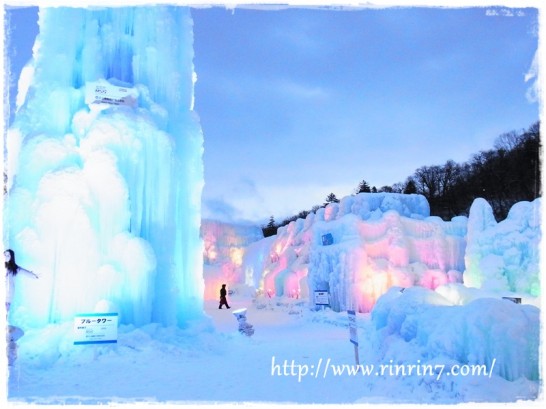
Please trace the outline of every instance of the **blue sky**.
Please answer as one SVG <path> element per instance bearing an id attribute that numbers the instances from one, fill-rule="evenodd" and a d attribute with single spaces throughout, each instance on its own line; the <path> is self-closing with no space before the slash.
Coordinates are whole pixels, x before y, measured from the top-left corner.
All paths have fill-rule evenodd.
<path id="1" fill-rule="evenodd" d="M 492 147 L 494 139 L 501 133 L 528 127 L 538 119 L 538 104 L 527 101 L 526 94 L 531 84 L 524 81 L 537 48 L 537 13 L 531 9 L 520 10 L 518 17 L 488 16 L 485 8 L 449 9 L 429 8 L 377 9 L 350 11 L 295 9 L 277 11 L 214 9 L 194 10 L 196 84 L 196 109 L 201 117 L 205 138 L 205 173 L 204 211 L 211 205 L 228 215 L 254 219 L 272 214 L 278 219 L 322 203 L 328 193 L 333 192 L 339 197 L 351 194 L 362 179 L 378 187 L 403 181 L 421 166 L 468 160 L 471 154 Z"/>
<path id="2" fill-rule="evenodd" d="M 524 82 L 538 45 L 537 9 L 514 9 L 510 17 L 500 9 L 470 8 L 409 8 L 342 11 L 294 8 L 273 11 L 215 8 L 193 9 L 195 64 L 197 75 L 195 108 L 200 117 L 204 135 L 205 188 L 203 194 L 203 217 L 227 220 L 248 220 L 265 223 L 271 214 L 278 220 L 321 203 L 331 191 L 339 197 L 351 194 L 362 179 L 377 187 L 403 181 L 420 166 L 442 164 L 451 159 L 459 162 L 468 160 L 473 153 L 492 147 L 496 137 L 504 132 L 526 128 L 538 119 L 538 103 L 527 98 L 532 81 Z M 23 22 L 12 19 L 18 26 L 12 37 L 17 53 L 9 58 L 15 63 L 24 60 L 31 47 L 32 29 L 27 16 Z"/>

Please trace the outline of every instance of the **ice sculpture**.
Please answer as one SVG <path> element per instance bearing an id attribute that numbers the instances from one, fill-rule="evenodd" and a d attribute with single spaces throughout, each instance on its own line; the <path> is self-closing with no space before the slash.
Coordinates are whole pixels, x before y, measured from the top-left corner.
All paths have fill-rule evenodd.
<path id="1" fill-rule="evenodd" d="M 541 239 L 541 199 L 538 198 L 531 202 L 522 201 L 513 205 L 505 219 L 497 223 L 494 217 L 492 208 L 484 199 L 478 198 L 473 203 L 470 210 L 468 226 L 468 243 L 465 257 L 466 269 L 464 273 L 464 281 L 465 285 L 491 291 L 527 294 L 536 297 L 540 296 L 540 278 L 539 251 Z"/>
<path id="2" fill-rule="evenodd" d="M 411 344 L 415 349 L 417 356 L 422 357 L 424 362 L 446 362 L 446 370 L 454 363 L 477 365 L 484 365 L 495 374 L 509 381 L 515 381 L 524 377 L 531 380 L 540 379 L 540 309 L 535 306 L 526 304 L 518 304 L 499 298 L 481 296 L 464 302 L 460 305 L 454 304 L 436 291 L 418 287 L 407 288 L 402 294 L 399 287 L 391 287 L 377 302 L 371 314 L 372 321 L 377 331 L 370 336 L 372 346 L 381 352 L 383 361 L 405 362 L 408 350 L 399 346 Z M 466 292 L 469 290 L 460 284 L 455 284 L 454 292 Z"/>
<path id="3" fill-rule="evenodd" d="M 205 299 L 218 299 L 218 293 L 221 285 L 225 283 L 232 291 L 236 284 L 245 283 L 244 271 L 242 267 L 244 258 L 249 245 L 263 238 L 263 233 L 260 227 L 255 225 L 235 224 L 204 219 L 201 224 L 201 236 L 204 242 L 204 272 L 205 288 L 204 295 Z"/>
<path id="4" fill-rule="evenodd" d="M 430 215 L 429 204 L 424 196 L 387 193 L 361 193 L 357 195 L 344 197 L 339 204 L 333 203 L 308 215 L 306 219 L 299 219 L 279 229 L 276 236 L 252 244 L 246 251 L 243 267 L 256 280 L 256 272 L 263 272 L 259 286 L 266 294 L 296 298 L 306 298 L 314 306 L 314 291 L 323 290 L 329 292 L 330 307 L 336 311 L 352 309 L 362 312 L 370 311 L 378 298 L 394 285 L 408 287 L 416 285 L 434 289 L 443 284 L 462 281 L 466 240 L 467 217 L 456 217 L 447 223 Z"/>
<path id="5" fill-rule="evenodd" d="M 18 262 L 37 272 L 41 280 L 18 282 L 10 320 L 20 326 L 40 326 L 72 319 L 74 314 L 106 309 L 120 312 L 120 322 L 140 325 L 152 322 L 180 326 L 202 315 L 202 242 L 199 236 L 200 220 L 200 199 L 203 183 L 203 138 L 198 120 L 193 112 L 193 44 L 192 21 L 188 8 L 173 6 L 84 8 L 42 8 L 39 14 L 40 31 L 33 50 L 33 75 L 22 105 L 8 134 L 8 158 L 10 162 L 9 189 L 5 202 L 4 225 L 4 246 L 15 250 Z"/>
<path id="6" fill-rule="evenodd" d="M 242 269 L 249 272 L 250 281 L 268 295 L 306 298 L 314 306 L 313 291 L 328 291 L 330 307 L 336 311 L 352 309 L 362 312 L 371 311 L 379 297 L 393 286 L 405 287 L 420 286 L 434 290 L 443 286 L 460 283 L 505 296 L 525 297 L 527 304 L 540 295 L 539 263 L 541 199 L 514 204 L 505 220 L 497 223 L 489 205 L 484 199 L 476 199 L 471 207 L 469 217 L 457 216 L 448 221 L 429 215 L 428 203 L 423 196 L 415 195 L 362 193 L 343 198 L 339 204 L 334 203 L 278 229 L 277 235 L 251 244 L 245 251 Z"/>

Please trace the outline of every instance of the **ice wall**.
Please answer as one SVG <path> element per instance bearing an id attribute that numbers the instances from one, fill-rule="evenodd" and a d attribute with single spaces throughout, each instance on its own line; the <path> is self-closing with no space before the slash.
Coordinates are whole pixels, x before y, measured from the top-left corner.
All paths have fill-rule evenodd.
<path id="1" fill-rule="evenodd" d="M 218 299 L 219 290 L 222 284 L 227 284 L 229 290 L 234 288 L 237 284 L 246 284 L 245 272 L 242 266 L 243 260 L 250 245 L 255 242 L 263 238 L 263 234 L 262 230 L 259 226 L 251 225 L 233 224 L 210 220 L 203 220 L 201 226 L 201 234 L 204 244 L 204 261 L 205 299 Z"/>
<path id="2" fill-rule="evenodd" d="M 501 296 L 520 297 L 525 303 L 536 304 L 540 293 L 539 271 L 540 223 L 540 199 L 515 204 L 504 221 L 496 222 L 491 208 L 484 199 L 477 199 L 472 205 L 469 218 L 458 216 L 447 222 L 429 215 L 428 203 L 422 195 L 378 194 L 361 194 L 343 198 L 340 203 L 335 203 L 279 229 L 276 236 L 252 244 L 243 262 L 243 268 L 249 272 L 254 284 L 270 295 L 308 298 L 314 307 L 313 294 L 314 290 L 327 290 L 330 296 L 330 306 L 337 311 L 355 309 L 361 312 L 371 311 L 377 299 L 393 286 L 407 287 L 419 286 L 431 289 L 446 288 L 446 284 L 460 283 L 480 289 L 481 296 Z"/>
<path id="3" fill-rule="evenodd" d="M 33 77 L 12 127 L 8 132 L 8 160 L 15 173 L 9 175 L 10 190 L 5 199 L 4 220 L 4 246 L 15 250 L 18 263 L 38 273 L 41 279 L 34 281 L 19 278 L 10 318 L 15 324 L 36 326 L 73 319 L 73 314 L 91 312 L 97 309 L 119 311 L 121 322 L 140 325 L 151 322 L 182 325 L 202 314 L 202 242 L 199 237 L 201 192 L 203 184 L 202 150 L 203 138 L 199 124 L 193 112 L 193 46 L 192 21 L 188 8 L 169 6 L 148 7 L 82 8 L 43 8 L 39 15 L 40 30 L 33 52 Z M 132 105 L 90 104 L 85 92 L 96 83 L 124 86 L 136 100 Z"/>
<path id="4" fill-rule="evenodd" d="M 469 286 L 491 291 L 529 294 L 537 298 L 540 294 L 540 281 L 539 248 L 541 237 L 540 221 L 541 199 L 537 199 L 532 202 L 518 202 L 510 210 L 506 219 L 497 224 L 491 206 L 483 199 L 479 198 L 474 201 L 469 212 L 467 251 L 465 257 L 466 269 L 464 273 L 464 283 Z"/>
<path id="5" fill-rule="evenodd" d="M 271 248 L 276 239 L 276 236 L 270 236 L 250 244 L 246 249 L 243 257 L 244 281 L 245 284 L 258 290 L 261 286 L 263 273 L 270 259 Z"/>
<path id="6" fill-rule="evenodd" d="M 315 214 L 311 213 L 305 219 L 298 219 L 283 227 L 279 228 L 275 240 L 272 244 L 265 265 L 260 283 L 260 288 L 270 296 L 276 295 L 297 298 L 301 297 L 306 298 L 309 294 L 307 282 L 307 278 L 309 267 L 309 255 L 312 250 L 311 245 L 313 223 L 315 219 Z"/>
<path id="7" fill-rule="evenodd" d="M 387 210 L 381 213 L 378 208 L 372 212 L 373 217 L 364 219 L 353 214 L 344 214 L 340 212 L 337 218 L 328 218 L 328 207 L 324 211 L 325 219 L 314 222 L 309 263 L 308 290 L 328 290 L 330 294 L 330 307 L 336 311 L 352 309 L 362 312 L 371 311 L 377 299 L 392 286 L 410 287 L 415 285 L 433 289 L 441 285 L 452 282 L 461 282 L 464 263 L 466 227 L 467 219 L 463 217 L 456 217 L 447 223 L 436 217 L 427 216 L 428 212 L 414 213 L 409 217 L 401 215 L 397 210 Z M 323 237 L 329 234 L 333 237 L 333 244 L 323 245 Z M 389 202 L 396 202 L 396 196 L 388 196 Z M 403 203 L 405 195 L 399 195 L 398 201 Z M 321 219 L 320 213 L 316 216 Z"/>
<path id="8" fill-rule="evenodd" d="M 353 308 L 362 312 L 370 311 L 378 297 L 394 285 L 406 287 L 418 285 L 433 289 L 445 283 L 461 282 L 464 268 L 464 258 L 467 217 L 457 217 L 448 223 L 430 215 L 429 206 L 424 196 L 384 193 L 376 194 L 362 193 L 343 198 L 339 204 L 333 203 L 308 216 L 305 220 L 299 219 L 280 229 L 274 239 L 253 244 L 253 258 L 245 259 L 244 269 L 251 268 L 254 272 L 261 266 L 263 272 L 259 288 L 272 295 L 308 298 L 313 306 L 314 290 L 327 290 L 330 294 L 330 306 L 337 311 Z M 324 238 L 331 238 L 332 243 L 324 242 Z"/>

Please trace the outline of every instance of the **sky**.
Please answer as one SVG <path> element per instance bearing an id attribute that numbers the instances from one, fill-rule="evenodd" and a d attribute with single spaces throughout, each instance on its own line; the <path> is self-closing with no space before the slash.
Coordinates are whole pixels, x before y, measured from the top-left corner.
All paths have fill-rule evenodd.
<path id="1" fill-rule="evenodd" d="M 496 137 L 505 132 L 524 130 L 539 119 L 539 106 L 534 92 L 533 63 L 538 44 L 538 10 L 531 8 L 512 9 L 475 7 L 457 8 L 416 7 L 348 10 L 297 8 L 278 10 L 214 7 L 193 9 L 195 69 L 198 78 L 195 89 L 195 110 L 199 116 L 204 135 L 205 184 L 202 202 L 202 217 L 234 222 L 249 221 L 264 225 L 272 215 L 277 221 L 324 203 L 326 196 L 333 192 L 339 198 L 352 194 L 362 179 L 377 187 L 405 181 L 418 167 L 444 164 L 447 160 L 468 161 L 473 153 L 492 148 Z M 11 11 L 8 58 L 13 65 L 12 83 L 16 84 L 17 73 L 30 57 L 35 32 L 35 10 L 24 9 Z"/>

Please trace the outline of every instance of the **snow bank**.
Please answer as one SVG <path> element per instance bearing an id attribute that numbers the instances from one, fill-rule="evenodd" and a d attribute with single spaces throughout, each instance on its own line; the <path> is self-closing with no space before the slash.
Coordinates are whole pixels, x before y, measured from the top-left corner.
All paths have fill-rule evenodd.
<path id="1" fill-rule="evenodd" d="M 378 299 L 371 315 L 376 331 L 374 343 L 383 361 L 402 363 L 417 357 L 423 362 L 446 363 L 446 371 L 455 364 L 482 365 L 493 373 L 509 381 L 513 381 L 521 377 L 531 380 L 539 380 L 539 352 L 540 310 L 534 306 L 514 303 L 500 298 L 478 298 L 461 305 L 454 304 L 435 291 L 420 287 L 407 288 L 402 292 L 400 287 L 393 287 Z M 463 292 L 465 287 L 458 286 Z"/>
<path id="2" fill-rule="evenodd" d="M 245 277 L 246 273 L 242 266 L 249 246 L 253 243 L 263 238 L 263 232 L 259 226 L 249 225 L 238 225 L 209 220 L 203 220 L 201 226 L 201 236 L 204 242 L 204 268 L 205 290 L 205 299 L 217 299 L 220 287 L 223 283 L 227 284 L 230 289 L 234 290 L 238 284 L 246 284 L 253 285 L 253 283 L 247 283 Z"/>
<path id="3" fill-rule="evenodd" d="M 510 210 L 506 219 L 498 223 L 495 220 L 491 206 L 483 199 L 476 199 L 472 205 L 470 211 L 468 225 L 468 238 L 467 249 L 465 257 L 466 269 L 464 273 L 464 283 L 468 286 L 494 291 L 528 294 L 538 298 L 540 294 L 539 246 L 541 238 L 540 222 L 541 199 L 539 198 L 531 202 L 518 202 Z"/>

